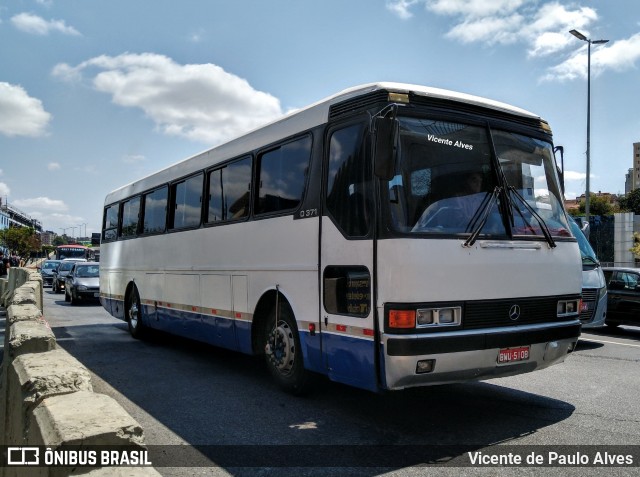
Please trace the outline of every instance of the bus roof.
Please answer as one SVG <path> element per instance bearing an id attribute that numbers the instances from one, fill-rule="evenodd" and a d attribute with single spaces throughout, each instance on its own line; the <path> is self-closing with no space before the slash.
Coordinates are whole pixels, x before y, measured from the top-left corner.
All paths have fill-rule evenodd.
<path id="1" fill-rule="evenodd" d="M 105 205 L 130 197 L 173 180 L 207 168 L 225 160 L 233 158 L 312 128 L 327 122 L 331 106 L 344 101 L 378 91 L 385 91 L 401 93 L 411 93 L 421 96 L 473 105 L 531 119 L 541 119 L 538 115 L 508 104 L 468 94 L 418 85 L 389 82 L 380 82 L 360 85 L 345 90 L 298 110 L 292 112 L 276 120 L 220 145 L 180 161 L 146 177 L 115 190 L 108 194 L 105 200 Z"/>

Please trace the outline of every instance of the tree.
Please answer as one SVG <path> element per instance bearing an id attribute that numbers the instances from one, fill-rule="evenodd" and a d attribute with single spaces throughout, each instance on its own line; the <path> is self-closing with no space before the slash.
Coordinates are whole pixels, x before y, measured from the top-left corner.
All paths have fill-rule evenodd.
<path id="1" fill-rule="evenodd" d="M 604 196 L 598 196 L 592 193 L 590 195 L 590 215 L 600 215 L 605 216 L 613 214 L 615 212 L 614 207 Z M 580 204 L 579 209 L 582 214 L 586 213 L 585 209 L 586 205 L 584 200 L 581 200 Z"/>
<path id="2" fill-rule="evenodd" d="M 625 196 L 620 199 L 620 206 L 623 211 L 627 211 L 632 212 L 636 215 L 640 215 L 640 188 L 639 188 L 632 191 Z"/>
<path id="3" fill-rule="evenodd" d="M 40 239 L 33 228 L 25 227 L 10 227 L 10 228 L 2 230 L 1 235 L 3 243 L 9 250 L 11 252 L 15 251 L 21 256 L 29 256 L 31 252 L 38 252 L 41 248 L 41 244 Z"/>
<path id="4" fill-rule="evenodd" d="M 640 234 L 636 233 L 634 233 L 634 244 L 632 248 L 630 250 L 634 255 L 635 257 L 640 258 Z"/>

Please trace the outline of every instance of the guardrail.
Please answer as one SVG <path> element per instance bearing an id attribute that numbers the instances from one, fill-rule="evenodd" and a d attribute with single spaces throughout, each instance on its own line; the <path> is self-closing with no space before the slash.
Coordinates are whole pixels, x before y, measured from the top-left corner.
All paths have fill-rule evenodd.
<path id="1" fill-rule="evenodd" d="M 41 276 L 37 271 L 24 268 L 12 268 L 7 279 L 0 279 L 0 305 L 6 308 L 5 341 L 0 383 L 0 435 L 5 446 L 45 446 L 52 449 L 63 449 L 78 445 L 85 449 L 91 446 L 144 449 L 144 436 L 142 427 L 111 397 L 93 392 L 90 373 L 79 361 L 57 345 L 54 334 L 43 316 L 43 292 Z M 80 469 L 75 466 L 25 468 L 8 466 L 0 468 L 0 477 L 8 477 L 29 475 L 56 476 L 76 475 L 84 470 L 93 476 L 122 475 L 137 477 L 161 475 L 152 467 L 103 467 Z"/>

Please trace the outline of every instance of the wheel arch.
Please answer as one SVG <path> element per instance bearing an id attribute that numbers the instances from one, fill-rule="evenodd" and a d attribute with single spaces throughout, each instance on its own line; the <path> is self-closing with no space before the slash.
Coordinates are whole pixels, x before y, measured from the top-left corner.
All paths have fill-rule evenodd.
<path id="1" fill-rule="evenodd" d="M 269 314 L 276 306 L 277 301 L 281 307 L 287 307 L 296 321 L 296 332 L 298 332 L 296 316 L 290 301 L 284 293 L 280 290 L 275 288 L 271 288 L 263 293 L 256 305 L 253 315 L 251 333 L 251 344 L 253 354 L 260 355 L 264 354 L 264 344 L 266 340 L 265 334 L 266 330 L 266 323 L 269 317 Z"/>
<path id="2" fill-rule="evenodd" d="M 129 317 L 127 316 L 126 307 L 131 295 L 134 291 L 138 291 L 138 295 L 140 298 L 140 293 L 136 284 L 134 280 L 130 280 L 127 285 L 124 296 L 124 318 L 127 323 L 129 321 Z"/>

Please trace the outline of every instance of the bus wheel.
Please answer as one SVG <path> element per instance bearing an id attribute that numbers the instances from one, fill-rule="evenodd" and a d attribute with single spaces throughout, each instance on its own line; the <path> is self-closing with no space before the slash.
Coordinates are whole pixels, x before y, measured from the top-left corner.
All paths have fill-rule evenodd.
<path id="1" fill-rule="evenodd" d="M 144 332 L 144 327 L 141 320 L 141 307 L 139 295 L 135 286 L 127 298 L 126 311 L 126 315 L 130 334 L 137 339 L 142 339 Z"/>
<path id="2" fill-rule="evenodd" d="M 303 394 L 308 390 L 309 374 L 304 368 L 301 348 L 295 321 L 289 307 L 283 306 L 277 318 L 275 309 L 273 309 L 267 321 L 266 332 L 265 354 L 267 365 L 272 375 L 283 389 L 293 394 L 299 395 Z"/>

